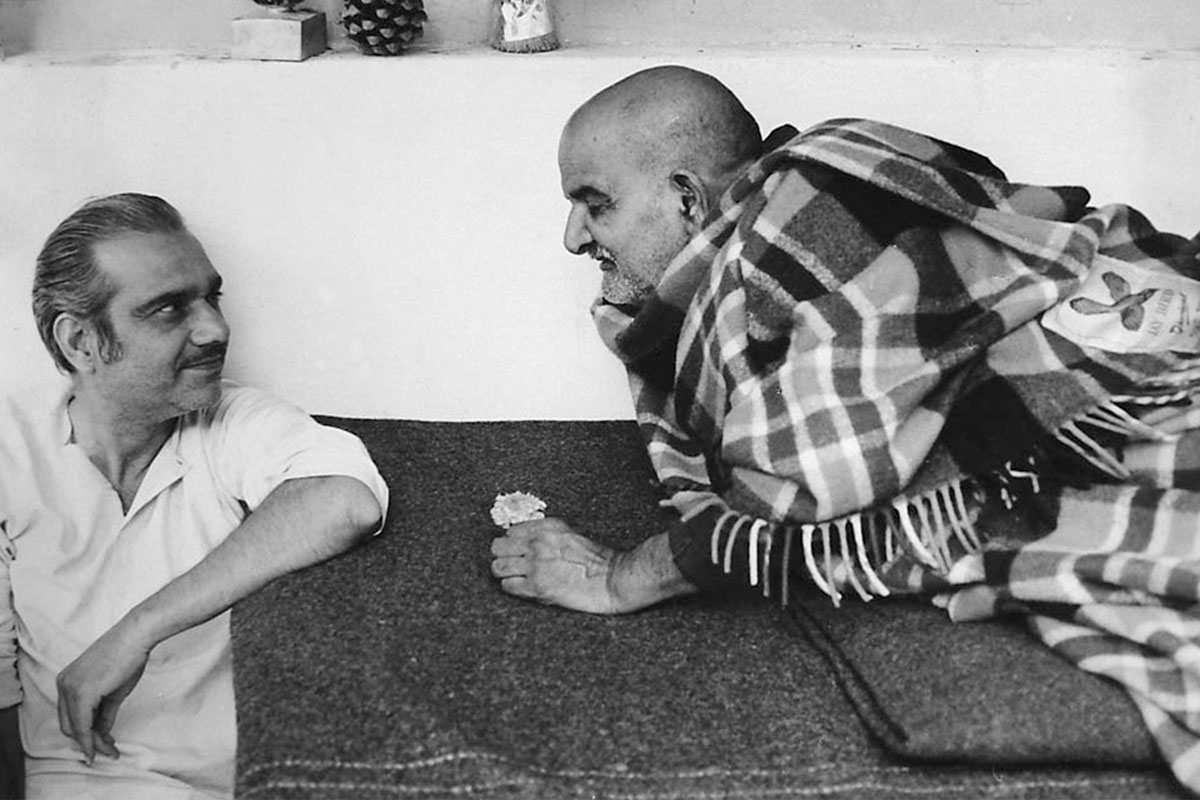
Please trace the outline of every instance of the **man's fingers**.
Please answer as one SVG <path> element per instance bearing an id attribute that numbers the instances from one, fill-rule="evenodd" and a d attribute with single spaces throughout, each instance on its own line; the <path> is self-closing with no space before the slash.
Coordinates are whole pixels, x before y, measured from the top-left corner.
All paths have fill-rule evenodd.
<path id="1" fill-rule="evenodd" d="M 93 727 L 96 732 L 103 736 L 108 737 L 115 721 L 116 714 L 119 707 L 120 700 L 115 700 L 110 697 L 102 701 L 96 714 Z"/>
<path id="2" fill-rule="evenodd" d="M 512 524 L 505 532 L 505 537 L 515 540 L 523 540 L 539 534 L 559 534 L 571 532 L 570 528 L 562 519 L 554 517 L 547 517 Z"/>
<path id="3" fill-rule="evenodd" d="M 113 759 L 118 759 L 120 755 L 119 751 L 111 734 L 99 731 L 93 731 L 93 741 L 96 752 Z"/>
<path id="4" fill-rule="evenodd" d="M 491 551 L 494 556 L 501 557 L 516 557 L 523 556 L 526 552 L 528 548 L 528 543 L 525 536 L 514 536 L 508 533 L 507 535 L 494 538 L 491 543 Z"/>
<path id="5" fill-rule="evenodd" d="M 60 683 L 59 692 L 58 713 L 60 728 L 63 734 L 76 741 L 81 749 L 86 763 L 90 765 L 94 761 L 95 749 L 91 727 L 93 712 L 91 705 L 80 700 L 74 691 L 64 688 Z"/>
<path id="6" fill-rule="evenodd" d="M 76 742 L 84 757 L 85 762 L 91 766 L 97 753 L 115 759 L 121 755 L 110 732 L 115 717 L 117 703 L 102 703 L 102 710 L 94 714 L 87 712 L 88 706 L 76 700 L 66 699 L 68 695 L 62 694 L 58 708 L 60 727 L 61 731 Z M 109 705 L 111 710 L 105 709 Z"/>
<path id="7" fill-rule="evenodd" d="M 500 557 L 493 560 L 491 570 L 494 576 L 502 579 L 506 578 L 526 575 L 528 570 L 528 565 L 527 560 L 521 557 Z"/>
<path id="8" fill-rule="evenodd" d="M 131 684 L 129 688 L 118 692 L 104 699 L 101 703 L 97 712 L 94 725 L 94 732 L 97 738 L 96 749 L 103 754 L 111 758 L 119 758 L 119 751 L 112 736 L 111 731 L 121 704 L 132 688 Z"/>
<path id="9" fill-rule="evenodd" d="M 64 681 L 59 684 L 58 716 L 61 732 L 77 743 L 87 764 L 92 764 L 97 753 L 114 759 L 119 758 L 120 754 L 111 733 L 120 704 L 133 688 L 132 683 L 95 705 Z"/>
<path id="10" fill-rule="evenodd" d="M 527 579 L 523 576 L 514 576 L 502 579 L 500 583 L 503 590 L 508 593 L 517 596 L 531 598 L 534 594 Z"/>

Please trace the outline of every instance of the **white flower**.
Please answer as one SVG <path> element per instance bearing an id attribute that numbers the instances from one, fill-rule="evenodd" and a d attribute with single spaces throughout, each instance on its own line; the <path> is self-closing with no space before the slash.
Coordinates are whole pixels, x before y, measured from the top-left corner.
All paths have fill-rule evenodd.
<path id="1" fill-rule="evenodd" d="M 546 503 L 535 495 L 522 492 L 514 492 L 505 494 L 497 494 L 491 512 L 491 516 L 496 525 L 507 530 L 512 524 L 538 519 L 543 519 L 545 515 Z"/>

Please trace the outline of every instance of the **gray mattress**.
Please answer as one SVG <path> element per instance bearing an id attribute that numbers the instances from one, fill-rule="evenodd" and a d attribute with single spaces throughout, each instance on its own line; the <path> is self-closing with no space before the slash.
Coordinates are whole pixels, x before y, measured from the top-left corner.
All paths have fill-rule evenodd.
<path id="1" fill-rule="evenodd" d="M 798 587 L 787 610 L 752 594 L 687 598 L 621 618 L 594 617 L 531 604 L 503 594 L 489 574 L 490 505 L 497 492 L 534 491 L 581 533 L 617 546 L 629 546 L 670 523 L 632 421 L 443 423 L 396 420 L 326 419 L 361 436 L 392 488 L 392 508 L 385 531 L 360 549 L 278 581 L 234 609 L 233 630 L 239 737 L 237 795 L 244 798 L 767 798 L 1153 798 L 1186 796 L 1160 763 L 1132 705 L 1120 689 L 1070 666 L 1039 646 L 1017 620 L 954 626 L 938 610 L 910 601 L 881 601 L 834 610 L 825 598 Z"/>

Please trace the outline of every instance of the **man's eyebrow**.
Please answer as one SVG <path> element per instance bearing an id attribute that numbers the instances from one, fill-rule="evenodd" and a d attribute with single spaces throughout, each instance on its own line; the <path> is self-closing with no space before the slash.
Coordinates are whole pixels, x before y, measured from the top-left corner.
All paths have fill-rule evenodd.
<path id="1" fill-rule="evenodd" d="M 170 291 L 157 295 L 135 307 L 134 314 L 141 316 L 148 315 L 160 307 L 170 304 L 180 304 L 186 302 L 195 294 L 193 290 L 180 290 Z"/>
<path id="2" fill-rule="evenodd" d="M 589 200 L 601 199 L 605 200 L 609 199 L 609 195 L 602 191 L 590 185 L 586 185 L 575 188 L 566 195 L 568 199 L 583 202 Z"/>
<path id="3" fill-rule="evenodd" d="M 153 312 L 158 308 L 170 304 L 183 304 L 198 296 L 199 292 L 191 288 L 182 289 L 164 292 L 138 305 L 134 310 L 135 314 L 144 316 Z M 206 296 L 219 292 L 223 285 L 223 278 L 218 275 L 209 281 L 204 293 Z"/>

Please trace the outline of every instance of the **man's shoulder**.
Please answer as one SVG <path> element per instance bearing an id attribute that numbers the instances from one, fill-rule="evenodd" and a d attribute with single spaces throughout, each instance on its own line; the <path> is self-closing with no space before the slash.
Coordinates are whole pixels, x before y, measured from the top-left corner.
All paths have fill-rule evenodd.
<path id="1" fill-rule="evenodd" d="M 62 379 L 37 382 L 16 387 L 0 395 L 0 441 L 16 434 L 28 435 L 52 427 L 61 414 L 69 394 L 70 386 Z"/>
<path id="2" fill-rule="evenodd" d="M 0 405 L 5 409 L 24 409 L 28 410 L 45 409 L 57 399 L 67 396 L 70 390 L 70 382 L 63 376 L 59 375 L 52 378 L 41 379 L 22 384 L 0 391 Z"/>
<path id="3" fill-rule="evenodd" d="M 210 406 L 184 416 L 180 425 L 184 431 L 197 430 L 201 432 L 219 430 L 246 424 L 253 426 L 257 421 L 284 416 L 308 416 L 304 411 L 294 404 L 262 389 L 245 385 L 227 379 L 222 381 L 221 393 L 217 402 Z"/>
<path id="4" fill-rule="evenodd" d="M 248 385 L 244 385 L 228 379 L 222 379 L 220 399 L 208 410 L 214 415 L 227 412 L 230 408 L 236 408 L 242 405 L 255 403 L 269 405 L 284 402 L 267 391 Z"/>
<path id="5" fill-rule="evenodd" d="M 33 485 L 44 475 L 51 474 L 60 466 L 59 455 L 69 436 L 69 425 L 66 420 L 65 410 L 70 385 L 64 382 L 26 385 L 0 396 L 0 498 L 13 498 L 12 491 L 18 495 L 29 496 L 38 492 Z"/>

